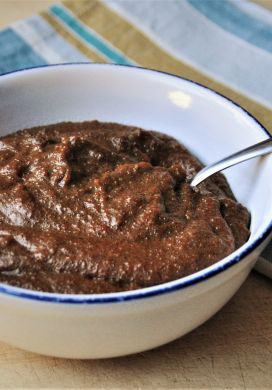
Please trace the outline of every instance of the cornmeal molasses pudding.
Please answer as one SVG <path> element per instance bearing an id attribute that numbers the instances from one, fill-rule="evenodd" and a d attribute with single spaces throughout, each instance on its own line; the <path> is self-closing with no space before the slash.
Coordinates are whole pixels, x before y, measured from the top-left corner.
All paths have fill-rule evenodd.
<path id="1" fill-rule="evenodd" d="M 23 130 L 0 139 L 0 282 L 35 290 L 64 293 L 100 293 L 135 289 L 170 281 L 192 273 L 210 265 L 228 255 L 243 244 L 249 237 L 249 212 L 236 201 L 224 177 L 220 174 L 206 181 L 194 191 L 189 184 L 191 178 L 203 165 L 174 139 L 159 133 L 113 123 L 103 123 L 93 121 L 81 123 L 62 123 Z"/>

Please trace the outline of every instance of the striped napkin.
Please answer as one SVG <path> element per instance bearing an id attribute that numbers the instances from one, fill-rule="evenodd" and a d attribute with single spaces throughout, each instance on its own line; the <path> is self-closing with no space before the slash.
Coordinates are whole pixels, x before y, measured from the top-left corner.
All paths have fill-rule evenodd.
<path id="1" fill-rule="evenodd" d="M 75 62 L 105 62 L 143 66 L 173 73 L 201 83 L 227 96 L 249 111 L 268 129 L 272 132 L 272 76 L 272 2 L 261 0 L 248 1 L 244 0 L 136 0 L 75 0 L 55 4 L 51 8 L 29 18 L 15 23 L 0 32 L 0 74 L 20 68 L 52 63 Z M 264 252 L 256 267 L 261 272 L 272 278 L 272 244 Z"/>

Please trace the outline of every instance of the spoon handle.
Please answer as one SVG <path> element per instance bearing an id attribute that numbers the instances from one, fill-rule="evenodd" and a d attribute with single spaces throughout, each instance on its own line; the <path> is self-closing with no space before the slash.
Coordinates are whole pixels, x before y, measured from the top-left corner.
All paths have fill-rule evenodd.
<path id="1" fill-rule="evenodd" d="M 269 139 L 253 145 L 249 147 L 231 155 L 200 170 L 193 179 L 190 186 L 194 187 L 201 183 L 205 179 L 214 174 L 227 168 L 258 156 L 264 155 L 272 152 L 272 138 Z"/>

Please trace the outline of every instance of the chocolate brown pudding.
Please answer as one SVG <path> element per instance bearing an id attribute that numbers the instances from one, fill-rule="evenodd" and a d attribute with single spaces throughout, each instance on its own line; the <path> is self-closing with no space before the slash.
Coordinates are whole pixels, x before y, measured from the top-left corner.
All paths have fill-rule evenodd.
<path id="1" fill-rule="evenodd" d="M 135 289 L 170 281 L 192 273 L 210 265 L 228 255 L 248 240 L 249 212 L 236 201 L 224 176 L 220 174 L 208 179 L 194 191 L 188 184 L 202 164 L 176 140 L 160 133 L 118 124 L 94 121 L 81 123 L 62 123 L 23 130 L 0 139 L 0 282 L 35 290 L 64 293 L 101 293 Z"/>

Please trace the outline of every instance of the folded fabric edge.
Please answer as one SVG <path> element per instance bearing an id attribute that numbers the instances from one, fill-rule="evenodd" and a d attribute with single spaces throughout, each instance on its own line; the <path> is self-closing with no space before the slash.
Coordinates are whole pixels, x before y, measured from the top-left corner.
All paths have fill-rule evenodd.
<path id="1" fill-rule="evenodd" d="M 254 267 L 255 270 L 264 275 L 272 279 L 272 264 L 270 261 L 266 259 L 261 256 L 256 263 Z"/>

